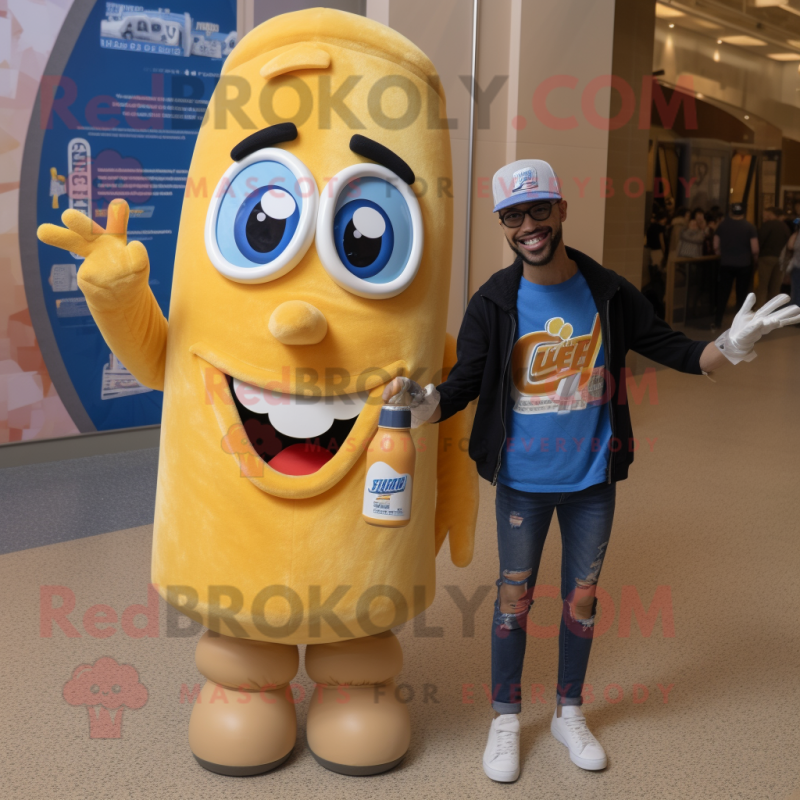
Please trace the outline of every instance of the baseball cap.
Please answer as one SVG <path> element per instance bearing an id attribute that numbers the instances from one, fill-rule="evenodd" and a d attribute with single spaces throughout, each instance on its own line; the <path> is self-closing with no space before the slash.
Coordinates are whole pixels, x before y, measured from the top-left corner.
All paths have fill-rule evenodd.
<path id="1" fill-rule="evenodd" d="M 494 202 L 493 212 L 496 212 L 511 205 L 538 200 L 562 200 L 560 183 L 552 167 L 545 161 L 533 159 L 526 159 L 516 161 L 501 168 L 494 174 L 492 183 Z"/>
<path id="2" fill-rule="evenodd" d="M 730 208 L 732 215 L 742 215 L 745 213 L 745 209 L 744 204 L 740 203 L 733 203 Z"/>

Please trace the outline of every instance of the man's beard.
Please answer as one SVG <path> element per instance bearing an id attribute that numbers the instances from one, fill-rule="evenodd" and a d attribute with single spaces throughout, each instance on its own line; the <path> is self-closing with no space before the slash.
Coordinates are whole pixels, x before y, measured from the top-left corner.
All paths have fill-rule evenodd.
<path id="1" fill-rule="evenodd" d="M 515 242 L 509 241 L 509 245 L 514 252 L 523 259 L 524 262 L 532 266 L 544 266 L 551 262 L 562 239 L 562 229 L 561 227 L 556 231 L 550 228 L 551 234 L 548 245 L 542 252 L 534 254 L 528 252 L 518 246 Z"/>

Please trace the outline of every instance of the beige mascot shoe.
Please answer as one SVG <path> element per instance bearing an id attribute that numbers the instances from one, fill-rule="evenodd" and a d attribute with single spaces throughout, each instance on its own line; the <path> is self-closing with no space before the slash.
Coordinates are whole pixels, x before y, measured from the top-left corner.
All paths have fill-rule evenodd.
<path id="1" fill-rule="evenodd" d="M 233 776 L 247 776 L 266 772 L 278 766 L 288 758 L 295 744 L 297 727 L 294 703 L 289 682 L 296 674 L 299 662 L 298 648 L 294 646 L 241 639 L 206 632 L 199 641 L 196 653 L 196 667 L 207 679 L 194 706 L 189 727 L 189 741 L 192 752 L 199 763 L 210 771 Z"/>
<path id="2" fill-rule="evenodd" d="M 399 763 L 407 751 L 410 741 L 410 720 L 407 706 L 396 697 L 394 678 L 402 669 L 402 651 L 396 636 L 390 631 L 378 635 L 329 644 L 309 645 L 306 652 L 306 671 L 318 686 L 308 711 L 307 734 L 309 748 L 318 762 L 329 770 L 347 775 L 371 775 L 387 771 Z"/>

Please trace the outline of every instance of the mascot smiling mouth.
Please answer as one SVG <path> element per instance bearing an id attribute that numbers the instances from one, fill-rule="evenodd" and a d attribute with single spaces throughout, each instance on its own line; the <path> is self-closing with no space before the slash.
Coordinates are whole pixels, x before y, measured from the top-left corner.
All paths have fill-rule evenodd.
<path id="1" fill-rule="evenodd" d="M 241 422 L 254 450 L 273 470 L 286 475 L 299 476 L 313 474 L 326 464 L 345 443 L 368 397 L 368 392 L 330 396 L 313 396 L 307 397 L 270 391 L 244 382 L 227 375 L 228 384 Z"/>

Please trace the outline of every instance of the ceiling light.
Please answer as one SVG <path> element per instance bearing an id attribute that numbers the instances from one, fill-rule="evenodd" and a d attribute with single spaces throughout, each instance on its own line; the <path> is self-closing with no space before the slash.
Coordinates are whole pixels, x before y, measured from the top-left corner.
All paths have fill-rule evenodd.
<path id="1" fill-rule="evenodd" d="M 800 15 L 800 11 L 792 4 L 792 0 L 751 0 L 751 5 L 760 8 L 776 7 L 797 15 Z"/>
<path id="2" fill-rule="evenodd" d="M 751 119 L 750 118 L 750 116 L 748 115 L 744 115 L 744 119 L 747 120 Z"/>
<path id="3" fill-rule="evenodd" d="M 656 16 L 663 19 L 680 17 L 685 15 L 683 12 L 662 3 L 656 3 Z"/>
<path id="4" fill-rule="evenodd" d="M 723 44 L 723 43 L 722 39 L 717 39 L 717 43 L 718 45 Z"/>
<path id="5" fill-rule="evenodd" d="M 733 35 L 729 36 L 721 37 L 721 42 L 739 46 L 764 46 L 767 44 L 763 40 L 747 35 Z"/>
<path id="6" fill-rule="evenodd" d="M 719 62 L 720 60 L 720 54 L 718 50 L 715 50 L 713 57 L 713 59 L 715 62 Z"/>
<path id="7" fill-rule="evenodd" d="M 771 59 L 778 61 L 800 61 L 800 54 L 796 53 L 771 53 L 766 55 Z"/>
<path id="8" fill-rule="evenodd" d="M 672 29 L 676 26 L 675 25 L 674 23 L 670 23 L 668 27 Z"/>

